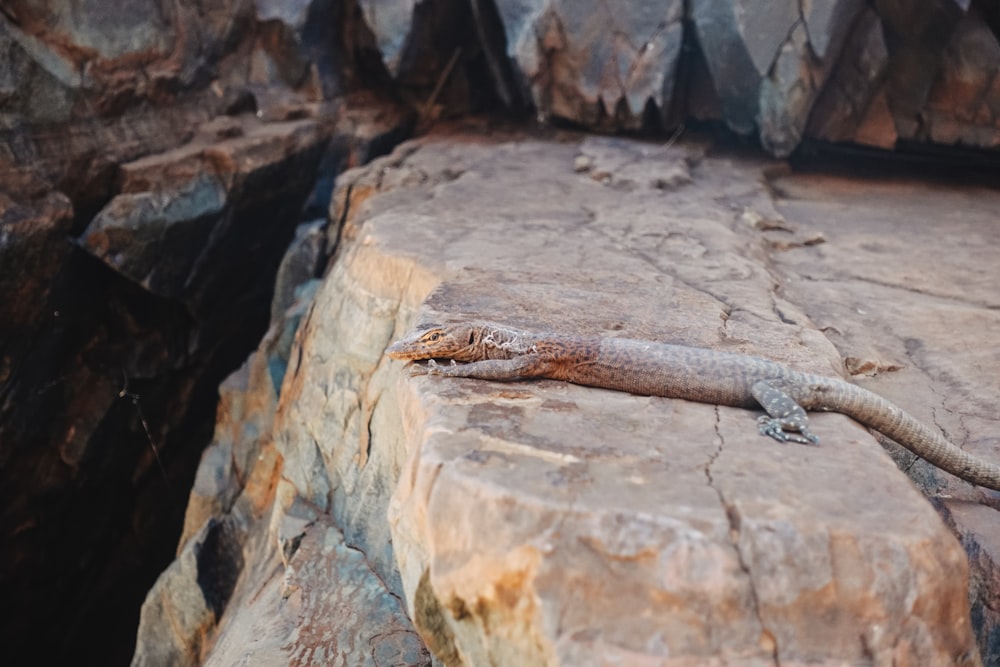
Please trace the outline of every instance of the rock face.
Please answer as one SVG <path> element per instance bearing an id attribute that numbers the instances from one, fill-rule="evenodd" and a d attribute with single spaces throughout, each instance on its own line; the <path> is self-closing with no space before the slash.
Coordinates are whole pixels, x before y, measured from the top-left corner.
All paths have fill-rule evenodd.
<path id="1" fill-rule="evenodd" d="M 492 308 L 497 318 L 721 345 L 697 316 L 683 332 L 660 322 L 665 305 L 721 315 L 741 349 L 788 356 L 796 364 L 830 358 L 829 372 L 893 371 L 876 382 L 903 403 L 937 406 L 923 415 L 968 447 L 991 455 L 989 387 L 946 380 L 961 365 L 963 378 L 983 376 L 978 364 L 958 363 L 962 344 L 981 350 L 983 341 L 922 333 L 881 349 L 841 324 L 857 313 L 827 312 L 817 291 L 831 276 L 793 286 L 782 281 L 813 269 L 816 244 L 846 228 L 829 221 L 819 234 L 791 231 L 753 176 L 699 182 L 697 158 L 590 141 L 561 180 L 506 181 L 449 205 L 472 221 L 439 228 L 446 216 L 422 199 L 458 191 L 477 178 L 475 159 L 522 169 L 547 150 L 519 141 L 467 154 L 411 145 L 375 172 L 354 172 L 341 186 L 328 240 L 326 212 L 338 172 L 381 154 L 439 118 L 502 109 L 604 131 L 673 131 L 690 122 L 719 123 L 782 156 L 810 139 L 888 147 L 997 145 L 998 12 L 983 0 L 914 2 L 704 0 L 618 3 L 508 0 L 128 2 L 10 0 L 0 10 L 0 372 L 0 583 L 16 613 L 0 627 L 7 660 L 124 664 L 135 625 L 141 596 L 178 548 L 180 556 L 147 604 L 136 662 L 231 660 L 281 597 L 301 589 L 300 609 L 253 649 L 261 655 L 302 656 L 300 628 L 316 628 L 308 654 L 378 662 L 428 659 L 401 609 L 421 609 L 418 626 L 442 660 L 491 651 L 496 633 L 475 607 L 447 606 L 448 567 L 405 541 L 434 537 L 400 500 L 385 524 L 393 492 L 401 500 L 423 464 L 398 422 L 443 419 L 428 402 L 436 385 L 394 385 L 398 370 L 381 363 L 381 344 L 419 318 Z M 897 456 L 927 490 L 973 560 L 974 625 L 987 661 L 998 655 L 995 610 L 989 512 L 936 472 Z M 580 184 L 689 212 L 670 228 L 635 225 Z M 537 650 L 549 656 L 603 639 L 589 628 L 568 639 L 551 628 L 549 598 L 535 596 Z M 268 328 L 269 312 L 277 337 L 222 389 L 234 424 L 197 463 L 211 435 L 218 388 Z M 744 580 L 726 594 L 758 596 L 752 604 L 777 651 L 809 651 L 773 629 L 772 600 Z M 720 426 L 710 485 L 725 507 L 740 505 L 725 473 L 731 439 Z M 395 229 L 406 251 L 346 262 L 379 227 Z M 615 321 L 567 308 L 556 320 L 539 284 L 580 305 L 599 301 Z M 344 331 L 304 313 L 310 288 L 352 327 Z M 300 348 L 346 362 L 331 369 L 291 354 L 295 317 L 307 319 Z M 733 222 L 757 231 L 752 242 L 703 229 L 695 221 Z M 831 263 L 842 269 L 870 251 L 859 233 Z M 950 557 L 935 536 L 921 552 L 908 533 L 906 559 Z M 934 317 L 899 311 L 890 328 L 922 331 Z M 341 633 L 362 624 L 371 649 L 362 659 Z M 610 270 L 604 251 L 624 248 L 643 260 Z M 325 576 L 352 582 L 341 598 L 308 582 Z M 366 205 L 398 215 L 407 225 L 367 220 Z M 357 626 L 334 611 L 344 604 L 369 610 Z M 721 537 L 716 505 L 698 530 Z M 322 288 L 311 282 L 331 256 L 339 260 Z M 989 331 L 988 318 L 973 307 L 968 331 Z M 461 295 L 484 281 L 493 289 L 480 303 Z M 937 634 L 923 652 L 963 643 L 960 627 L 952 644 Z M 751 570 L 752 547 L 738 543 L 739 568 Z M 891 265 L 878 255 L 878 281 L 893 284 Z M 913 626 L 901 624 L 889 634 L 907 646 Z M 538 575 L 555 562 L 542 559 L 517 571 Z M 562 147 L 538 163 L 563 170 Z M 243 603 L 260 617 L 242 626 L 236 616 Z M 655 637 L 638 649 L 654 656 L 666 640 Z M 270 578 L 277 563 L 291 569 L 284 583 Z M 865 544 L 859 552 L 879 563 L 878 547 Z M 416 310 L 436 286 L 434 309 Z M 992 246 L 965 231 L 976 252 Z M 622 301 L 621 290 L 647 295 L 640 301 Z M 167 619 L 178 621 L 174 634 L 158 633 Z M 691 202 L 724 202 L 707 213 Z M 965 285 L 950 273 L 931 282 Z M 937 584 L 920 580 L 915 600 Z M 924 265 L 941 266 L 937 254 L 924 254 Z M 284 380 L 277 420 L 270 411 Z M 589 266 L 588 283 L 569 279 Z M 519 210 L 509 201 L 539 196 Z M 281 257 L 298 229 L 294 252 Z M 538 264 L 546 273 L 516 273 Z"/>
<path id="2" fill-rule="evenodd" d="M 206 659 L 213 665 L 317 655 L 316 639 L 329 621 L 309 613 L 338 591 L 367 591 L 337 628 L 361 647 L 385 635 L 405 639 L 385 651 L 425 663 L 414 630 L 441 664 L 827 664 L 974 665 L 995 660 L 990 602 L 995 586 L 990 507 L 982 492 L 933 468 L 906 462 L 913 478 L 939 499 L 948 527 L 867 431 L 840 414 L 813 415 L 821 447 L 786 446 L 757 435 L 752 412 L 547 382 L 505 383 L 409 376 L 403 365 L 383 357 L 384 346 L 417 323 L 476 316 L 526 327 L 661 340 L 767 356 L 810 372 L 853 375 L 987 459 L 995 456 L 996 418 L 971 397 L 996 395 L 994 374 L 966 366 L 961 350 L 984 343 L 995 309 L 986 290 L 997 264 L 988 211 L 997 203 L 983 190 L 949 201 L 942 193 L 888 183 L 824 182 L 773 173 L 768 190 L 760 163 L 707 155 L 697 146 L 666 148 L 619 140 L 546 140 L 458 135 L 412 143 L 340 179 L 332 218 L 343 221 L 337 258 L 301 319 L 280 390 L 263 380 L 265 403 L 277 401 L 274 422 L 227 407 L 222 413 L 253 428 L 220 427 L 198 479 L 228 480 L 224 497 L 236 498 L 190 520 L 183 555 L 204 541 L 200 526 L 235 524 L 243 562 L 230 559 L 221 579 L 237 581 Z M 353 573 L 302 574 L 317 543 L 336 553 L 342 538 L 360 569 Z M 926 222 L 895 233 L 892 202 L 907 199 Z M 964 233 L 941 240 L 933 209 L 955 208 Z M 385 664 L 367 652 L 335 642 L 348 663 Z M 147 603 L 166 600 L 181 585 L 167 573 Z M 975 557 L 974 613 L 970 615 L 968 561 L 953 533 Z M 845 200 L 866 213 L 850 226 L 843 223 Z M 262 377 L 268 346 L 252 361 L 251 377 Z M 272 636 L 252 631 L 274 617 L 282 619 Z M 941 324 L 942 311 L 964 323 L 960 330 Z M 290 614 L 277 600 L 301 595 Z M 405 601 L 410 627 L 391 601 Z M 970 261 L 952 243 L 977 250 Z M 954 261 L 923 261 L 942 252 Z"/>
<path id="3" fill-rule="evenodd" d="M 495 3 L 472 1 L 473 18 L 497 98 L 516 110 L 528 100 L 541 117 L 565 120 L 583 127 L 606 130 L 674 128 L 690 117 L 720 121 L 736 133 L 757 138 L 765 149 L 778 156 L 788 155 L 807 139 L 888 147 L 926 143 L 992 148 L 1000 143 L 997 127 L 998 91 L 994 83 L 1000 63 L 996 10 L 987 2 L 944 0 L 864 3 L 859 0 L 779 0 L 763 3 L 747 0 L 642 1 L 625 3 L 499 0 Z M 443 64 L 455 50 L 454 41 L 442 42 L 442 32 L 427 29 L 427 14 L 449 2 L 361 2 L 387 69 L 404 85 L 412 78 L 399 71 L 401 59 L 415 63 L 427 58 Z M 470 67 L 479 51 L 464 47 Z"/>
<path id="4" fill-rule="evenodd" d="M 13 663 L 78 661 L 122 665 L 130 659 L 141 598 L 172 557 L 201 450 L 210 439 L 219 382 L 242 362 L 266 329 L 275 273 L 299 222 L 325 214 L 335 172 L 361 159 L 405 119 L 386 104 L 377 109 L 385 120 L 374 122 L 359 107 L 344 113 L 331 96 L 344 93 L 350 78 L 332 65 L 339 45 L 317 33 L 330 3 L 297 3 L 300 13 L 261 3 L 126 2 L 113 6 L 97 2 L 15 2 L 0 10 L 0 222 L 0 533 L 0 586 L 11 609 L 0 628 L 5 658 Z M 342 68 L 354 57 L 337 57 Z"/>
<path id="5" fill-rule="evenodd" d="M 11 294 L 0 355 L 4 385 L 0 404 L 5 545 L 1 571 L 5 590 L 26 609 L 3 628 L 16 654 L 46 626 L 36 614 L 59 598 L 67 601 L 53 626 L 74 640 L 43 645 L 75 648 L 96 658 L 104 649 L 89 646 L 86 636 L 101 636 L 91 624 L 129 629 L 146 581 L 137 588 L 131 580 L 153 576 L 169 561 L 168 550 L 155 559 L 145 555 L 174 541 L 169 535 L 180 527 L 187 492 L 211 418 L 220 371 L 238 362 L 241 350 L 265 328 L 274 274 L 310 191 L 333 126 L 314 120 L 263 125 L 253 117 L 229 122 L 243 137 L 191 141 L 185 147 L 124 164 L 119 191 L 82 231 L 75 231 L 71 201 L 50 192 L 33 201 L 8 198 L 7 215 L 21 217 L 3 231 L 4 253 L 28 280 L 3 279 Z M 218 266 L 245 267 L 238 273 L 218 272 Z M 302 177 L 275 179 L 290 170 Z"/>

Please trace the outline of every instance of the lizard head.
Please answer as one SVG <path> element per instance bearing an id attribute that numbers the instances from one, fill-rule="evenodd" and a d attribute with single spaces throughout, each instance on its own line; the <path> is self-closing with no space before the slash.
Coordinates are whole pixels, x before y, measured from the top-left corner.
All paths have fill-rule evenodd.
<path id="1" fill-rule="evenodd" d="M 458 361 L 472 361 L 476 359 L 475 349 L 477 340 L 477 328 L 467 323 L 438 326 L 432 324 L 430 328 L 422 329 L 390 345 L 386 350 L 386 354 L 394 359 L 406 360 L 451 359 Z"/>

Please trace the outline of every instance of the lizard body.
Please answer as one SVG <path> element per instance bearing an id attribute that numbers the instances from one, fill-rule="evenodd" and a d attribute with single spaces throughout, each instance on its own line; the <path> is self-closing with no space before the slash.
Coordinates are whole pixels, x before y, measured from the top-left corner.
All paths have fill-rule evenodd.
<path id="1" fill-rule="evenodd" d="M 544 377 L 582 385 L 743 408 L 763 407 L 769 416 L 759 417 L 759 432 L 781 441 L 815 443 L 819 440 L 809 432 L 806 410 L 840 412 L 883 434 L 938 467 L 976 485 L 1000 491 L 1000 466 L 975 458 L 881 396 L 837 378 L 800 372 L 761 358 L 706 349 L 627 339 L 525 332 L 486 322 L 469 322 L 425 328 L 391 345 L 385 352 L 394 359 L 429 362 L 426 366 L 414 366 L 414 372 L 502 381 Z M 439 365 L 434 360 L 451 360 L 451 365 Z"/>

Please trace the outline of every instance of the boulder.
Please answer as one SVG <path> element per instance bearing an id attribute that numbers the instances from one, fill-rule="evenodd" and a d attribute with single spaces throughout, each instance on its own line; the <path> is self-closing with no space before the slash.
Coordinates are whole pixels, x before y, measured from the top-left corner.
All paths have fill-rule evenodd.
<path id="1" fill-rule="evenodd" d="M 924 248 L 928 235 L 910 234 L 860 242 L 822 215 L 825 194 L 809 197 L 816 210 L 769 195 L 759 163 L 705 155 L 698 146 L 668 148 L 610 139 L 551 141 L 446 136 L 410 144 L 341 178 L 332 218 L 343 221 L 340 250 L 300 326 L 277 406 L 272 442 L 282 461 L 278 498 L 269 508 L 269 549 L 293 553 L 301 525 L 327 520 L 391 594 L 405 600 L 409 616 L 427 647 L 444 664 L 742 664 L 872 662 L 879 664 L 981 664 L 968 605 L 968 559 L 948 527 L 870 434 L 843 415 L 814 415 L 820 447 L 781 444 L 758 436 L 751 411 L 580 387 L 551 381 L 510 383 L 409 376 L 404 365 L 382 356 L 383 347 L 417 323 L 477 317 L 529 328 L 667 341 L 766 356 L 803 370 L 843 376 L 877 363 L 882 375 L 863 382 L 926 419 L 945 375 L 927 374 L 916 391 L 905 354 L 866 347 L 887 295 L 863 282 L 871 308 L 841 309 L 835 326 L 805 297 L 823 266 L 836 272 L 838 253 L 872 252 L 888 239 Z M 227 606 L 218 646 L 247 633 L 258 614 L 274 617 L 276 601 L 268 613 Z M 954 504 L 976 502 L 978 490 L 937 472 Z M 239 580 L 263 582 L 264 559 L 246 561 Z M 773 178 L 791 194 L 804 184 Z M 974 439 L 947 431 L 960 445 L 975 446 Z M 908 340 L 920 341 L 925 329 L 915 328 Z M 285 557 L 286 578 L 296 572 Z"/>

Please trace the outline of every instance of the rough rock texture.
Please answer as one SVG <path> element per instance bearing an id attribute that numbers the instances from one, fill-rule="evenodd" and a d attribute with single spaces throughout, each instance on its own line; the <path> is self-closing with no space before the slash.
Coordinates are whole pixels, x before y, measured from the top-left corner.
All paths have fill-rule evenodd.
<path id="1" fill-rule="evenodd" d="M 975 288 L 995 280 L 996 247 L 985 211 L 998 202 L 981 190 L 960 201 L 933 190 L 911 204 L 928 221 L 898 233 L 895 203 L 912 195 L 913 185 L 820 183 L 776 172 L 768 189 L 762 164 L 681 148 L 602 139 L 556 141 L 453 135 L 411 144 L 341 178 L 331 216 L 342 222 L 336 259 L 301 322 L 278 398 L 264 381 L 266 403 L 278 400 L 274 422 L 227 407 L 222 413 L 251 426 L 240 446 L 237 425 L 221 427 L 199 480 L 245 479 L 229 471 L 257 438 L 274 450 L 267 479 L 279 479 L 274 504 L 247 485 L 227 514 L 224 503 L 189 516 L 187 553 L 207 525 L 247 524 L 245 506 L 258 506 L 234 570 L 239 582 L 210 643 L 209 661 L 314 654 L 313 601 L 282 612 L 275 567 L 306 602 L 333 595 L 331 576 L 379 582 L 385 588 L 355 599 L 357 618 L 383 619 L 361 625 L 354 642 L 406 625 L 382 604 L 403 598 L 416 630 L 441 664 L 820 664 L 973 665 L 996 660 L 994 532 L 995 497 L 940 473 L 906 463 L 913 477 L 931 493 L 974 561 L 971 588 L 966 554 L 933 509 L 866 430 L 841 415 L 814 415 L 821 447 L 783 445 L 757 435 L 752 412 L 585 388 L 550 381 L 506 384 L 427 377 L 413 378 L 381 354 L 386 344 L 416 323 L 474 315 L 518 325 L 663 340 L 763 355 L 812 372 L 853 375 L 985 457 L 995 457 L 996 418 L 971 397 L 995 395 L 993 373 L 963 365 L 963 351 L 991 345 L 993 303 Z M 334 551 L 342 535 L 362 574 L 304 576 L 296 550 L 325 541 Z M 974 200 L 984 213 L 955 213 L 963 225 L 946 262 L 926 261 L 942 249 L 933 214 Z M 266 618 L 282 618 L 273 636 L 250 639 Z M 865 215 L 844 224 L 860 190 Z M 164 575 L 156 599 L 182 585 Z M 417 644 L 403 643 L 392 650 L 419 656 Z M 249 372 L 263 378 L 259 356 Z"/>
<path id="2" fill-rule="evenodd" d="M 307 280 L 273 324 L 259 351 L 223 385 L 215 437 L 203 457 L 188 506 L 177 560 L 161 575 L 144 603 L 133 665 L 326 665 L 430 665 L 429 654 L 406 615 L 402 602 L 367 565 L 363 553 L 346 545 L 341 533 L 317 507 L 302 500 L 282 477 L 284 461 L 272 439 L 277 393 L 287 367 L 293 334 L 319 283 Z M 291 250 L 285 263 L 291 274 L 311 265 L 318 256 Z"/>
<path id="3" fill-rule="evenodd" d="M 308 196 L 333 125 L 311 120 L 265 125 L 252 118 L 227 121 L 242 137 L 197 139 L 181 148 L 121 165 L 116 195 L 81 232 L 73 229 L 74 215 L 87 218 L 64 197 L 51 190 L 35 202 L 9 198 L 3 237 L 5 255 L 14 258 L 3 270 L 23 269 L 3 279 L 14 298 L 7 302 L 0 354 L 3 382 L 0 401 L 4 550 L 0 573 L 5 591 L 25 612 L 11 617 L 3 629 L 15 655 L 52 628 L 60 641 L 42 642 L 43 653 L 72 650 L 96 658 L 107 650 L 86 639 L 119 627 L 131 634 L 142 592 L 169 559 L 191 478 L 211 424 L 216 389 L 223 372 L 237 363 L 265 327 L 274 273 Z"/>
<path id="4" fill-rule="evenodd" d="M 328 2 L 289 3 L 247 2 L 14 2 L 0 7 L 0 206 L 0 512 L 0 588 L 12 610 L 0 625 L 5 659 L 15 664 L 76 660 L 108 665 L 128 662 L 143 595 L 174 554 L 201 449 L 210 439 L 219 382 L 242 362 L 266 329 L 275 272 L 298 222 L 325 214 L 335 173 L 391 146 L 410 121 L 392 105 L 344 110 L 340 96 L 364 69 L 340 40 L 330 40 L 328 26 L 347 19 Z"/>
<path id="5" fill-rule="evenodd" d="M 612 3 L 603 1 L 519 0 L 471 0 L 473 28 L 458 32 L 479 35 L 478 45 L 458 44 L 433 16 L 465 21 L 465 2 L 360 2 L 387 70 L 402 86 L 429 86 L 434 78 L 415 79 L 408 71 L 423 60 L 447 82 L 452 78 L 443 64 L 460 48 L 464 74 L 477 71 L 475 57 L 483 50 L 496 99 L 517 110 L 528 100 L 540 116 L 601 130 L 628 130 L 678 127 L 689 117 L 719 120 L 739 134 L 756 137 L 769 152 L 781 156 L 791 154 L 805 138 L 888 147 L 914 142 L 992 148 L 999 144 L 997 72 L 1000 68 L 1000 23 L 994 4 L 984 0 L 912 0 L 866 3 L 859 0 L 707 0 Z"/>
<path id="6" fill-rule="evenodd" d="M 556 2 L 498 2 L 497 6 L 508 41 L 507 54 L 515 63 L 530 87 L 531 98 L 540 112 L 593 127 L 640 128 L 647 103 L 662 109 L 668 108 L 682 42 L 683 1 L 625 3 L 617 5 L 598 0 L 583 2 Z M 501 54 L 492 53 L 490 57 L 497 59 Z"/>
<path id="7" fill-rule="evenodd" d="M 485 0 L 149 2 L 10 0 L 0 6 L 0 355 L 0 582 L 13 609 L 0 628 L 6 658 L 126 662 L 133 633 L 140 596 L 173 552 L 201 447 L 210 440 L 217 387 L 266 330 L 295 298 L 297 284 L 320 271 L 339 234 L 323 248 L 324 223 L 302 230 L 295 257 L 278 266 L 299 222 L 324 218 L 337 172 L 389 150 L 403 138 L 445 116 L 503 107 L 604 130 L 662 130 L 713 119 L 783 155 L 810 138 L 906 149 L 924 143 L 995 146 L 1000 13 L 985 0 L 752 2 L 711 0 L 621 3 Z M 384 460 L 366 451 L 359 460 L 378 460 L 370 473 L 339 472 L 349 483 L 309 488 L 317 506 L 331 509 L 349 547 L 371 544 L 367 565 L 394 595 L 403 592 L 381 516 L 387 502 L 336 510 L 355 487 L 391 487 L 402 462 L 398 452 Z M 224 520 L 249 479 L 257 446 L 237 447 L 235 433 L 229 447 L 246 455 L 226 465 L 224 448 L 212 448 L 223 477 L 200 472 L 188 509 L 184 544 L 239 545 L 258 528 Z M 664 152 L 642 158 L 594 145 L 572 167 L 613 190 L 681 191 L 693 181 L 687 162 Z M 990 548 L 980 548 L 984 514 L 951 500 L 937 504 L 973 556 L 977 627 L 991 628 Z M 220 615 L 244 584 L 233 578 L 233 590 L 199 582 L 206 601 L 164 655 L 200 656 L 205 644 L 188 642 L 191 634 L 218 634 Z M 784 235 L 777 217 L 752 205 L 738 214 L 781 248 L 820 240 L 814 235 Z M 354 208 L 383 185 L 363 179 L 339 190 Z M 213 568 L 244 573 L 239 559 L 227 552 Z M 463 172 L 449 166 L 429 170 L 434 182 Z M 171 575 L 179 580 L 201 567 L 201 555 Z M 409 289 L 441 282 L 433 270 Z M 369 356 L 354 369 L 362 377 L 373 362 Z M 332 221 L 336 230 L 346 221 L 344 206 Z M 286 351 L 293 333 L 285 327 L 280 344 Z M 872 360 L 840 350 L 863 367 Z M 272 379 L 285 373 L 271 357 Z M 733 303 L 754 299 L 745 291 Z"/>

